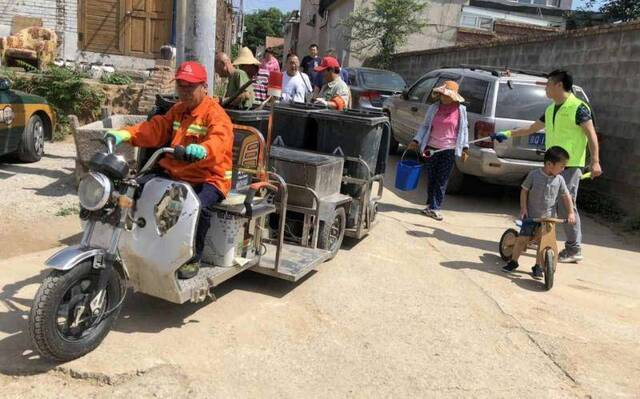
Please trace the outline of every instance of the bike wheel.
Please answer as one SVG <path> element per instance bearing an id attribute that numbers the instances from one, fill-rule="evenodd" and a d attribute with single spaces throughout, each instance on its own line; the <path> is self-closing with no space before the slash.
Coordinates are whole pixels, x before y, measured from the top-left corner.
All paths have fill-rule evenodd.
<path id="1" fill-rule="evenodd" d="M 90 302 L 97 288 L 100 272 L 92 267 L 92 261 L 88 260 L 66 271 L 54 270 L 45 278 L 37 292 L 31 310 L 29 320 L 29 330 L 32 342 L 37 350 L 43 357 L 56 361 L 69 361 L 85 355 L 95 349 L 101 342 L 110 330 L 119 313 L 119 308 L 111 311 L 121 300 L 124 290 L 120 275 L 117 271 L 113 270 L 107 284 L 102 304 L 91 310 Z"/>
<path id="2" fill-rule="evenodd" d="M 554 277 L 556 265 L 555 255 L 552 249 L 546 248 L 544 254 L 544 267 L 545 289 L 549 290 L 553 287 L 554 281 Z"/>
<path id="3" fill-rule="evenodd" d="M 504 232 L 500 240 L 499 247 L 499 251 L 501 258 L 505 261 L 510 261 L 512 258 L 514 248 L 519 234 L 515 229 L 510 228 Z"/>

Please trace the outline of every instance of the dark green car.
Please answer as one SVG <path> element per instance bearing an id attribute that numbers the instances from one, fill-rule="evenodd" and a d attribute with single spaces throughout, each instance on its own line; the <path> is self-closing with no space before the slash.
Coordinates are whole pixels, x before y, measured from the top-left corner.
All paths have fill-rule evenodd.
<path id="1" fill-rule="evenodd" d="M 44 141 L 52 139 L 53 127 L 55 123 L 54 115 L 51 108 L 44 98 L 18 91 L 12 90 L 10 81 L 5 78 L 0 78 L 0 156 L 9 155 L 14 155 L 22 162 L 34 162 L 39 161 L 44 153 Z"/>

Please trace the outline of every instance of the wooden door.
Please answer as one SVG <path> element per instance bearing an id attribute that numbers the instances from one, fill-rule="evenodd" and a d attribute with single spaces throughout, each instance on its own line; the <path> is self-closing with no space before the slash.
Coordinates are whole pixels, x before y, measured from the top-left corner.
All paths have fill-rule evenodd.
<path id="1" fill-rule="evenodd" d="M 173 5 L 173 0 L 125 0 L 125 18 L 124 23 L 125 27 L 124 44 L 125 55 L 149 58 L 152 58 L 159 55 L 160 47 L 165 44 L 169 44 L 171 36 Z"/>
<path id="2" fill-rule="evenodd" d="M 169 43 L 171 36 L 173 8 L 173 0 L 81 0 L 80 5 L 80 35 L 79 40 L 81 49 L 106 54 L 114 54 L 148 58 L 158 57 L 161 46 Z"/>
<path id="3" fill-rule="evenodd" d="M 82 51 L 90 51 L 105 54 L 124 54 L 124 32 L 122 28 L 122 22 L 124 13 L 122 0 L 82 0 L 79 4 L 80 27 L 79 32 L 79 46 Z"/>

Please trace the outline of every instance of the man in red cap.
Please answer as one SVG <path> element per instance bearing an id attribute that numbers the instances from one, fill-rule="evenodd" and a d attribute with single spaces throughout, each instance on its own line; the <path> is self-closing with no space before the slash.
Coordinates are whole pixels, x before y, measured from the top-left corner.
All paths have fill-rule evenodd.
<path id="1" fill-rule="evenodd" d="M 231 120 L 217 101 L 207 95 L 207 72 L 200 63 L 189 61 L 181 64 L 175 75 L 176 89 L 179 100 L 165 115 L 154 116 L 151 120 L 119 130 L 110 130 L 105 134 L 114 138 L 117 145 L 127 140 L 134 146 L 142 147 L 185 146 L 186 156 L 191 162 L 179 161 L 169 154 L 158 163 L 170 177 L 192 184 L 199 198 L 203 210 L 221 201 L 228 193 L 231 187 L 232 166 L 233 129 Z M 178 270 L 179 278 L 191 278 L 197 274 L 207 232 L 210 226 L 210 215 L 206 212 L 201 212 L 197 229 L 195 247 L 195 259 Z"/>
<path id="2" fill-rule="evenodd" d="M 322 72 L 325 83 L 320 91 L 319 96 L 315 101 L 332 109 L 341 110 L 350 107 L 351 101 L 351 94 L 348 85 L 340 78 L 340 63 L 333 57 L 327 56 L 322 59 L 321 64 L 313 69 L 317 72 Z"/>

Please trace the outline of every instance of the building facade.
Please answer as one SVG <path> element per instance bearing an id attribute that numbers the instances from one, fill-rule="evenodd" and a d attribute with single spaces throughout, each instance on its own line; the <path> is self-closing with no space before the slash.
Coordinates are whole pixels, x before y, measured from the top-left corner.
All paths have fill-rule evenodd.
<path id="1" fill-rule="evenodd" d="M 430 0 L 427 8 L 421 17 L 427 25 L 421 32 L 410 35 L 405 45 L 400 48 L 398 52 L 417 51 L 452 46 L 459 43 L 480 41 L 557 31 L 565 28 L 564 13 L 571 8 L 572 0 Z M 344 66 L 360 66 L 364 60 L 352 53 L 347 38 L 350 34 L 341 23 L 349 14 L 361 7 L 366 7 L 372 0 L 302 0 L 298 19 L 287 23 L 285 48 L 291 49 L 300 54 L 305 54 L 310 44 L 318 44 L 322 53 L 330 48 L 336 50 L 336 55 Z M 298 36 L 293 35 L 296 30 Z"/>
<path id="2" fill-rule="evenodd" d="M 18 19 L 29 18 L 46 28 L 54 29 L 58 35 L 60 43 L 58 58 L 68 61 L 111 64 L 121 68 L 132 69 L 146 69 L 154 66 L 154 59 L 159 57 L 160 47 L 164 45 L 175 45 L 175 28 L 176 0 L 20 0 L 0 0 L 0 8 L 3 12 L 0 16 L 0 36 L 6 36 L 12 33 Z M 234 14 L 232 0 L 217 0 L 216 48 L 229 52 L 235 33 Z"/>

